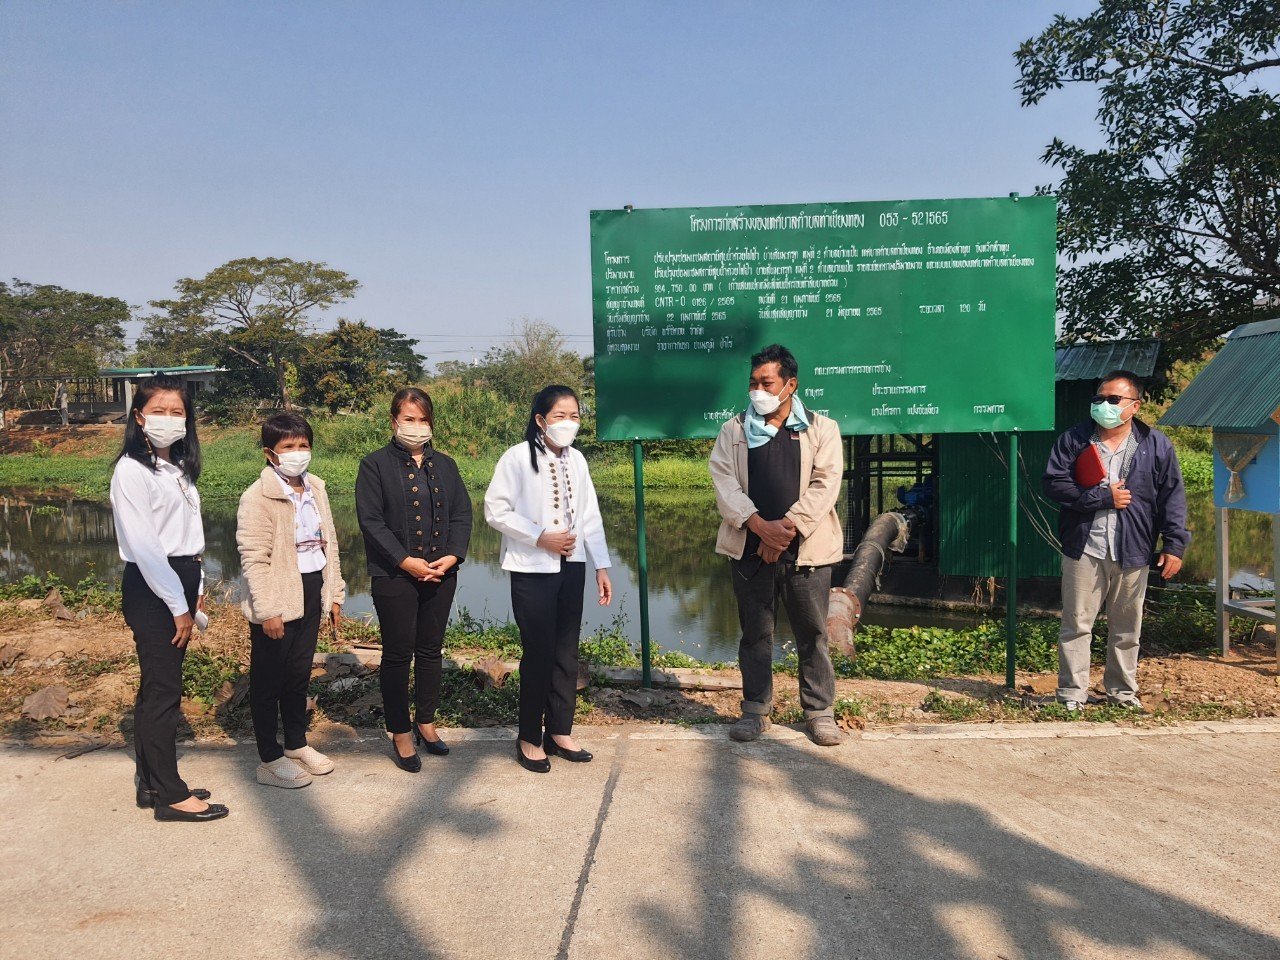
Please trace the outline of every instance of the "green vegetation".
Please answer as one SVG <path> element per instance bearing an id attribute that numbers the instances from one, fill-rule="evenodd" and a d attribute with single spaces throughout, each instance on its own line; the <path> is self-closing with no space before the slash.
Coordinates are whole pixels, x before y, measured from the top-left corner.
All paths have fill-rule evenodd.
<path id="1" fill-rule="evenodd" d="M 458 610 L 446 631 L 444 646 L 447 651 L 468 652 L 484 651 L 507 661 L 519 660 L 522 651 L 518 626 L 511 622 L 501 622 L 477 617 L 464 607 Z M 582 662 L 595 666 L 626 667 L 638 668 L 641 664 L 639 656 L 626 634 L 626 615 L 618 614 L 610 625 L 600 628 L 580 641 L 579 654 Z M 657 668 L 701 668 L 723 664 L 710 665 L 679 651 L 664 652 L 654 652 L 653 666 Z M 369 630 L 376 637 L 376 627 Z"/>
<path id="2" fill-rule="evenodd" d="M 68 677 L 79 679 L 90 679 L 100 676 L 121 671 L 137 664 L 137 658 L 135 654 L 121 654 L 113 657 L 97 658 L 84 656 L 68 661 L 63 668 Z"/>
<path id="3" fill-rule="evenodd" d="M 509 676 L 502 686 L 483 689 L 477 684 L 471 671 L 447 671 L 442 678 L 441 701 L 437 714 L 439 723 L 448 726 L 462 726 L 475 724 L 477 718 L 484 718 L 484 722 L 494 724 L 514 724 L 518 718 L 519 678 L 518 671 Z"/>
<path id="4" fill-rule="evenodd" d="M 130 319 L 130 307 L 121 299 L 67 290 L 54 285 L 32 283 L 15 279 L 11 285 L 0 280 L 0 405 L 21 391 L 39 397 L 51 407 L 55 402 L 56 378 L 70 376 L 91 376 L 96 374 L 102 359 L 117 353 L 124 347 L 124 323 Z M 44 382 L 30 378 L 55 378 Z"/>
<path id="5" fill-rule="evenodd" d="M 963 721 L 970 720 L 983 712 L 984 702 L 969 697 L 961 696 L 948 696 L 935 689 L 927 695 L 921 705 L 922 710 L 936 714 L 950 721 Z"/>
<path id="6" fill-rule="evenodd" d="M 1016 53 L 1023 105 L 1035 105 L 1070 84 L 1098 98 L 1099 146 L 1080 147 L 1056 138 L 1047 145 L 1042 159 L 1061 174 L 1061 180 L 1042 189 L 1059 197 L 1059 308 L 1068 340 L 1153 336 L 1162 338 L 1161 363 L 1198 358 L 1237 324 L 1274 317 L 1274 298 L 1280 290 L 1280 260 L 1275 253 L 1275 225 L 1280 219 L 1280 101 L 1275 83 L 1280 70 L 1280 6 L 1227 0 L 1168 0 L 1160 3 L 1103 0 L 1081 17 L 1055 16 L 1043 31 L 1023 43 Z"/>
<path id="7" fill-rule="evenodd" d="M 861 718 L 866 716 L 870 701 L 862 698 L 852 697 L 838 697 L 833 704 L 833 712 L 837 719 Z"/>
<path id="8" fill-rule="evenodd" d="M 446 631 L 444 646 L 446 650 L 479 650 L 489 652 L 503 660 L 518 660 L 522 654 L 518 626 L 513 622 L 498 622 L 474 616 L 465 606 L 456 612 Z"/>
<path id="9" fill-rule="evenodd" d="M 224 683 L 234 684 L 244 671 L 238 657 L 216 653 L 201 645 L 192 645 L 184 657 L 182 675 L 184 696 L 210 706 L 215 705 L 217 695 Z"/>
<path id="10" fill-rule="evenodd" d="M 1004 669 L 1005 639 L 1003 622 L 987 621 L 969 630 L 928 627 L 888 628 L 864 625 L 857 634 L 858 652 L 856 659 L 834 653 L 833 662 L 837 677 L 889 680 L 917 680 L 951 676 L 1002 674 Z M 1193 595 L 1182 601 L 1169 597 L 1150 604 L 1144 622 L 1144 642 L 1152 652 L 1171 653 L 1213 649 L 1215 617 L 1212 603 Z M 1058 619 L 1024 618 L 1019 621 L 1016 669 L 1039 673 L 1057 670 Z M 794 652 L 773 666 L 776 673 L 798 676 L 798 661 Z M 1106 624 L 1101 621 L 1093 651 L 1095 662 L 1105 659 Z M 1232 631 L 1242 635 L 1248 628 L 1246 621 L 1234 622 Z"/>
<path id="11" fill-rule="evenodd" d="M 92 607 L 119 610 L 120 596 L 117 589 L 91 573 L 74 584 L 68 584 L 55 574 L 49 573 L 43 576 L 27 575 L 15 581 L 0 584 L 0 600 L 10 601 L 28 599 L 43 599 L 53 590 L 58 590 L 64 604 L 69 608 Z"/>
<path id="12" fill-rule="evenodd" d="M 961 630 L 935 627 L 888 628 L 873 626 L 863 626 L 857 633 L 858 653 L 856 659 L 834 653 L 833 663 L 838 677 L 893 680 L 922 679 L 943 676 L 1002 673 L 1004 666 L 1005 642 L 1003 623 L 987 621 L 974 628 Z M 1056 669 L 1056 650 L 1058 621 L 1046 619 L 1024 619 L 1019 622 L 1018 669 L 1039 672 Z M 793 653 L 774 665 L 775 672 L 795 676 L 798 672 L 798 657 Z"/>

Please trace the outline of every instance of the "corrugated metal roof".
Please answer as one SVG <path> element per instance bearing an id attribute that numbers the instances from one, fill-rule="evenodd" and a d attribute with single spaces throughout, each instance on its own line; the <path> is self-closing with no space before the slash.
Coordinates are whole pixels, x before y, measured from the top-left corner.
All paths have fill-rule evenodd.
<path id="1" fill-rule="evenodd" d="M 1133 340 L 1098 342 L 1082 342 L 1063 345 L 1057 348 L 1055 358 L 1055 377 L 1057 381 L 1096 380 L 1114 370 L 1127 370 L 1143 377 L 1150 377 L 1155 370 L 1161 344 L 1157 339 L 1137 339 Z"/>
<path id="2" fill-rule="evenodd" d="M 100 376 L 108 377 L 115 376 L 147 376 L 159 373 L 174 374 L 193 373 L 226 372 L 225 368 L 221 368 L 213 365 L 197 365 L 195 366 L 167 366 L 104 368 L 99 371 Z"/>
<path id="3" fill-rule="evenodd" d="M 1161 425 L 1178 426 L 1202 426 L 1250 431 L 1262 429 L 1271 432 L 1277 425 L 1270 419 L 1280 406 L 1280 319 L 1243 325 L 1232 332 L 1224 346 L 1197 377 L 1186 388 L 1160 420 Z"/>

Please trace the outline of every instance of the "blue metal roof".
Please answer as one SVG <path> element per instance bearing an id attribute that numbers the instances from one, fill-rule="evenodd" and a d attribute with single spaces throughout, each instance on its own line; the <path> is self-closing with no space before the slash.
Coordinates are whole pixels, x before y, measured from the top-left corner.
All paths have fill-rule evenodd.
<path id="1" fill-rule="evenodd" d="M 1242 325 L 1232 332 L 1223 347 L 1169 408 L 1160 421 L 1162 426 L 1203 426 L 1252 432 L 1275 432 L 1280 414 L 1280 319 Z"/>
<path id="2" fill-rule="evenodd" d="M 1072 343 L 1058 346 L 1055 357 L 1055 380 L 1060 381 L 1098 380 L 1104 375 L 1115 370 L 1127 370 L 1144 378 L 1150 377 L 1155 370 L 1161 345 L 1158 339 L 1136 339 L 1134 340 Z"/>

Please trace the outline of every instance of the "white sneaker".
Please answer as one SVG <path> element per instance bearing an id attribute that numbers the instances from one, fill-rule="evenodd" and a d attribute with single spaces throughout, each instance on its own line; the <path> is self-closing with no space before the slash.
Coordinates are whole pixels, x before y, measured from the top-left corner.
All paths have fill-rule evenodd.
<path id="1" fill-rule="evenodd" d="M 335 766 L 334 762 L 329 758 L 309 745 L 296 750 L 285 749 L 285 757 L 292 759 L 308 773 L 314 776 L 321 776 L 332 772 Z"/>
<path id="2" fill-rule="evenodd" d="M 1080 702 L 1069 699 L 1057 701 L 1069 713 L 1077 713 L 1081 711 L 1082 705 Z"/>
<path id="3" fill-rule="evenodd" d="M 286 788 L 303 788 L 312 782 L 312 775 L 294 760 L 288 757 L 281 757 L 269 763 L 259 763 L 256 772 L 257 781 L 262 784 Z"/>

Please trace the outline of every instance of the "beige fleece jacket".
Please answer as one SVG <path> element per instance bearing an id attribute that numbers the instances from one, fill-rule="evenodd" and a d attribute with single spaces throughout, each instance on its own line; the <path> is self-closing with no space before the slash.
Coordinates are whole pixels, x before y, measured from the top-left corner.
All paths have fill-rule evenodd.
<path id="1" fill-rule="evenodd" d="M 241 497 L 237 517 L 237 543 L 241 559 L 243 584 L 242 612 L 251 623 L 260 624 L 278 615 L 286 622 L 299 619 L 304 615 L 302 580 L 298 565 L 295 537 L 295 508 L 274 470 L 269 465 Z M 342 577 L 336 532 L 324 482 L 313 474 L 307 474 L 321 518 L 326 544 L 326 560 L 321 597 L 322 623 L 329 615 L 333 604 L 345 602 L 345 583 Z"/>
<path id="2" fill-rule="evenodd" d="M 834 420 L 809 410 L 810 428 L 799 433 L 801 458 L 799 499 L 785 515 L 795 523 L 801 539 L 798 550 L 797 567 L 813 567 L 838 563 L 843 557 L 843 530 L 836 510 L 843 477 L 843 446 L 838 426 Z M 741 417 L 735 416 L 722 426 L 710 458 L 710 469 L 722 522 L 717 535 L 716 552 L 737 559 L 742 559 L 747 537 L 746 523 L 757 510 L 748 493 L 748 449 Z"/>

